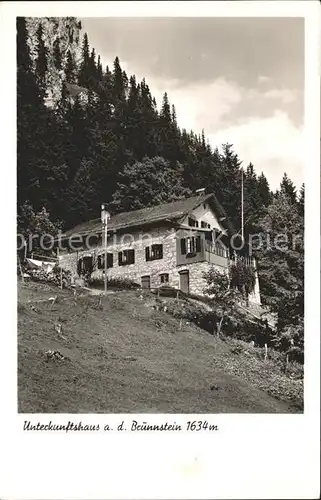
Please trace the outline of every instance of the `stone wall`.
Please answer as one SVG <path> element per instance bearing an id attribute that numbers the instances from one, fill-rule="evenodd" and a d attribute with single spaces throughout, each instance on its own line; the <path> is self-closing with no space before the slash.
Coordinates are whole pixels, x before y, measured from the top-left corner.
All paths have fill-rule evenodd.
<path id="1" fill-rule="evenodd" d="M 227 272 L 227 269 L 204 261 L 181 265 L 177 265 L 176 246 L 176 233 L 174 229 L 170 229 L 162 226 L 161 228 L 153 229 L 146 233 L 139 231 L 124 235 L 115 235 L 110 238 L 107 247 L 107 251 L 113 254 L 113 267 L 107 270 L 108 278 L 126 278 L 140 284 L 142 276 L 150 276 L 150 282 L 151 288 L 158 288 L 161 284 L 161 280 L 160 275 L 166 273 L 169 277 L 168 285 L 178 289 L 180 288 L 180 271 L 189 270 L 189 285 L 190 293 L 198 295 L 202 295 L 206 286 L 203 275 L 211 266 L 222 272 Z M 70 271 L 74 277 L 77 277 L 77 261 L 82 257 L 92 255 L 95 260 L 99 254 L 104 253 L 104 249 L 101 245 L 90 250 L 77 251 L 60 255 L 60 263 L 63 268 Z M 145 247 L 153 244 L 163 244 L 163 258 L 161 259 L 146 262 L 145 251 Z M 135 263 L 129 265 L 119 266 L 118 261 L 118 252 L 127 249 L 135 249 Z M 257 278 L 255 289 L 249 298 L 251 302 L 260 303 L 259 283 Z M 94 278 L 103 278 L 103 270 L 96 269 L 91 276 Z"/>
<path id="2" fill-rule="evenodd" d="M 115 235 L 110 238 L 107 247 L 107 251 L 113 254 L 113 267 L 107 269 L 107 274 L 109 278 L 127 278 L 141 285 L 141 278 L 144 276 L 150 276 L 151 287 L 156 288 L 161 285 L 160 275 L 165 273 L 169 275 L 169 285 L 175 288 L 180 288 L 180 276 L 179 272 L 185 270 L 189 271 L 190 292 L 194 294 L 202 294 L 206 284 L 202 276 L 204 272 L 209 269 L 210 264 L 206 262 L 200 262 L 177 266 L 176 247 L 176 230 L 163 227 L 151 230 L 147 233 L 137 232 L 133 232 L 129 235 Z M 76 251 L 60 255 L 60 263 L 63 268 L 70 271 L 74 277 L 77 277 L 77 263 L 79 258 L 92 255 L 95 261 L 98 255 L 104 252 L 103 246 L 99 246 L 89 250 Z M 145 251 L 145 247 L 153 244 L 163 244 L 163 258 L 161 259 L 146 262 Z M 135 249 L 135 263 L 129 265 L 119 266 L 118 261 L 118 252 L 125 249 Z M 96 269 L 92 274 L 92 278 L 103 278 L 103 270 Z"/>
<path id="3" fill-rule="evenodd" d="M 223 272 L 227 272 L 227 269 L 209 263 L 205 261 L 203 262 L 194 263 L 187 265 L 177 267 L 177 287 L 179 288 L 179 271 L 189 270 L 189 277 L 190 293 L 197 295 L 203 295 L 206 287 L 206 282 L 204 278 L 203 279 L 203 274 L 209 270 L 209 269 L 214 267 L 218 271 Z"/>
<path id="4" fill-rule="evenodd" d="M 156 287 L 160 285 L 160 274 L 169 273 L 169 285 L 174 286 L 171 279 L 176 267 L 176 248 L 175 229 L 163 228 L 152 229 L 147 233 L 143 233 L 139 231 L 124 235 L 112 235 L 107 244 L 107 251 L 113 254 L 113 267 L 107 269 L 108 278 L 126 278 L 141 284 L 141 277 L 146 275 L 150 276 L 151 282 L 151 287 Z M 104 248 L 100 246 L 92 249 L 69 253 L 60 256 L 60 262 L 63 267 L 71 271 L 74 276 L 77 276 L 77 263 L 80 258 L 91 255 L 96 260 L 98 255 L 104 252 Z M 145 252 L 145 247 L 153 244 L 163 244 L 163 258 L 158 260 L 146 261 Z M 135 263 L 133 264 L 119 266 L 118 261 L 118 252 L 127 249 L 135 249 Z M 97 269 L 92 274 L 92 278 L 103 278 L 103 270 Z"/>

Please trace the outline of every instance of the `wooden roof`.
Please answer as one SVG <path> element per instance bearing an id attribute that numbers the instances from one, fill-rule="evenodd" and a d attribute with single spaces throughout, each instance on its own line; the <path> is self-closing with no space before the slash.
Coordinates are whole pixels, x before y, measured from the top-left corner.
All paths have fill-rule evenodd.
<path id="1" fill-rule="evenodd" d="M 226 227 L 230 233 L 232 228 L 227 218 L 226 214 L 213 193 L 209 194 L 204 194 L 159 205 L 128 212 L 124 212 L 112 215 L 108 222 L 108 230 L 114 231 L 130 228 L 138 227 L 160 223 L 169 223 L 173 224 L 176 222 L 181 223 L 186 216 L 196 208 L 203 203 L 208 202 L 216 213 L 219 218 L 225 218 L 221 225 Z M 65 232 L 65 237 L 69 238 L 73 235 L 81 235 L 85 236 L 89 234 L 98 234 L 102 232 L 102 226 L 101 219 L 97 218 L 80 224 L 73 228 Z"/>

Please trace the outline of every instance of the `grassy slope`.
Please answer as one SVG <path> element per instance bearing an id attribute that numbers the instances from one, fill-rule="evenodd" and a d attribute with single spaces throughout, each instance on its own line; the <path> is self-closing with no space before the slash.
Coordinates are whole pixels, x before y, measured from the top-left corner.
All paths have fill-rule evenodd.
<path id="1" fill-rule="evenodd" d="M 288 403 L 279 401 L 260 389 L 271 389 L 270 381 L 277 380 L 287 383 L 274 366 L 263 362 L 248 350 L 239 354 L 231 354 L 231 344 L 217 339 L 192 325 L 185 325 L 179 331 L 179 321 L 166 313 L 156 311 L 146 305 L 146 300 L 140 300 L 138 292 L 121 292 L 110 295 L 103 301 L 103 309 L 96 308 L 97 297 L 81 297 L 75 306 L 71 293 L 58 291 L 42 285 L 19 286 L 18 343 L 18 412 L 73 413 L 276 413 L 298 411 Z M 57 349 L 71 360 L 46 362 L 44 354 L 47 349 Z M 29 301 L 58 294 L 61 299 L 51 309 L 48 302 L 35 303 L 36 310 L 32 310 Z M 62 322 L 64 339 L 59 337 L 53 326 L 59 317 Z M 295 385 L 301 381 L 290 381 Z"/>

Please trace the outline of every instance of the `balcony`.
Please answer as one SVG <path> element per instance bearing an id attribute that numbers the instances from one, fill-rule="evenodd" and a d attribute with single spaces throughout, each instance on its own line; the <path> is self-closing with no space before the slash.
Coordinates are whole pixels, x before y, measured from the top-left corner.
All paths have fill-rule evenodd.
<path id="1" fill-rule="evenodd" d="M 211 242 L 206 240 L 204 232 L 198 231 L 194 231 L 192 236 L 188 237 L 185 232 L 179 231 L 177 234 L 177 243 L 176 247 L 177 261 L 177 265 L 185 265 L 198 262 L 207 262 L 227 269 L 229 265 L 229 259 L 228 250 L 224 245 L 214 244 Z"/>
<path id="2" fill-rule="evenodd" d="M 204 254 L 205 260 L 211 264 L 213 264 L 224 268 L 228 268 L 229 266 L 229 260 L 228 251 L 225 247 L 217 246 L 219 245 L 214 245 L 208 241 L 204 241 Z"/>

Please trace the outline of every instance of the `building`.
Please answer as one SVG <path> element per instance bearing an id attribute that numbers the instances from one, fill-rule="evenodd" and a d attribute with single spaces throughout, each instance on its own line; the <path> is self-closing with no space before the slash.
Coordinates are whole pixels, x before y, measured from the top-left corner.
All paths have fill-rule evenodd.
<path id="1" fill-rule="evenodd" d="M 114 215 L 107 221 L 107 278 L 127 278 L 139 284 L 144 288 L 156 288 L 165 284 L 188 293 L 203 295 L 205 284 L 203 273 L 213 266 L 227 273 L 230 263 L 230 238 L 233 233 L 233 229 L 214 194 L 206 194 L 202 192 L 196 196 L 156 206 Z M 102 278 L 104 274 L 104 234 L 101 219 L 95 219 L 79 225 L 65 234 L 62 241 L 65 251 L 60 253 L 60 262 L 62 267 L 71 271 L 74 276 L 89 273 L 92 278 Z M 257 279 L 257 286 L 250 300 L 260 302 Z"/>

